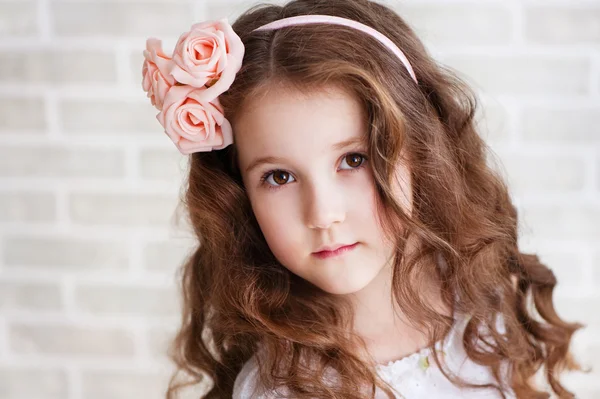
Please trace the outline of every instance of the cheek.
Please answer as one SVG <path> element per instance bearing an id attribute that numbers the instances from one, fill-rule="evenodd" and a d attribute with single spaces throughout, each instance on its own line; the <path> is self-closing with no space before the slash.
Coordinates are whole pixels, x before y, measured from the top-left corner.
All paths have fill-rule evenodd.
<path id="1" fill-rule="evenodd" d="M 381 241 L 383 236 L 383 232 L 379 224 L 377 204 L 378 202 L 377 194 L 375 188 L 371 188 L 364 191 L 361 197 L 361 202 L 356 209 L 357 215 L 357 221 L 356 225 L 360 230 L 361 234 L 365 236 L 364 238 L 370 241 L 373 245 L 378 246 Z"/>
<path id="2" fill-rule="evenodd" d="M 373 176 L 370 174 L 365 173 L 362 177 L 362 181 L 360 183 L 349 204 L 352 210 L 354 217 L 357 221 L 356 225 L 359 226 L 372 227 L 376 222 L 378 197 Z"/>
<path id="3" fill-rule="evenodd" d="M 379 209 L 380 201 L 374 181 L 371 180 L 363 186 L 363 189 L 360 194 L 355 197 L 354 205 L 354 220 L 352 224 L 359 233 L 361 238 L 365 239 L 369 245 L 375 252 L 380 261 L 385 261 L 390 252 L 392 244 L 389 238 L 385 235 L 380 218 L 385 217 L 379 214 Z"/>
<path id="4" fill-rule="evenodd" d="M 263 234 L 271 250 L 281 263 L 286 264 L 287 258 L 291 258 L 294 251 L 297 246 L 293 244 L 298 242 L 294 221 L 295 217 L 294 210 L 289 201 L 270 201 L 263 198 L 253 202 L 253 211 Z"/>

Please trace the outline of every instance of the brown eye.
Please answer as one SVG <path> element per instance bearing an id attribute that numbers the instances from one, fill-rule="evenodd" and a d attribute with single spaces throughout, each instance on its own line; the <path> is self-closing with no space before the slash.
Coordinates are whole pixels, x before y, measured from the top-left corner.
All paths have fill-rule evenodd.
<path id="1" fill-rule="evenodd" d="M 289 173 L 288 173 L 284 171 L 277 171 L 273 173 L 273 181 L 277 184 L 281 185 L 286 184 L 288 179 L 289 179 Z"/>
<path id="2" fill-rule="evenodd" d="M 345 157 L 345 158 L 348 165 L 353 168 L 359 167 L 364 159 L 363 155 L 357 154 L 350 154 Z"/>

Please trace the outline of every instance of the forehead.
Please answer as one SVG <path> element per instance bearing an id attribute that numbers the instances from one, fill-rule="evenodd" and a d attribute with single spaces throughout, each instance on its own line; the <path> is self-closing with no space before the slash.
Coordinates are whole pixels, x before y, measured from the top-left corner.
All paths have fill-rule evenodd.
<path id="1" fill-rule="evenodd" d="M 366 134 L 365 116 L 359 100 L 345 91 L 333 87 L 323 90 L 302 93 L 285 87 L 272 88 L 249 105 L 240 116 L 234 126 L 234 142 L 237 147 L 241 165 L 251 162 L 251 158 L 259 156 L 293 157 L 299 155 L 313 154 L 328 150 L 336 143 L 355 137 L 360 137 Z"/>

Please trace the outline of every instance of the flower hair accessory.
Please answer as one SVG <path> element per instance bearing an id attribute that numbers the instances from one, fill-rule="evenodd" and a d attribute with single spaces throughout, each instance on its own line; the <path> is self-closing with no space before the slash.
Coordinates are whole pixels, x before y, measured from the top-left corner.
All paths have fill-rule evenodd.
<path id="1" fill-rule="evenodd" d="M 145 59 L 142 69 L 142 86 L 152 104 L 160 111 L 156 116 L 166 133 L 182 154 L 225 148 L 233 142 L 232 128 L 224 116 L 224 111 L 217 98 L 229 88 L 241 66 L 244 53 L 244 44 L 225 19 L 193 24 L 191 29 L 180 36 L 177 42 L 172 56 L 165 55 L 162 49 L 160 40 L 151 38 L 146 41 L 146 49 L 143 53 Z"/>
<path id="2" fill-rule="evenodd" d="M 147 38 L 142 69 L 142 86 L 153 106 L 160 111 L 156 116 L 168 136 L 175 144 L 181 153 L 185 155 L 193 153 L 222 149 L 233 143 L 233 134 L 231 125 L 224 116 L 224 110 L 217 97 L 229 89 L 242 65 L 245 49 L 242 41 L 229 24 L 227 18 L 216 21 L 209 21 L 192 25 L 190 31 L 184 33 L 179 37 L 172 55 L 168 56 L 163 52 L 161 41 L 155 38 Z M 286 18 L 269 23 L 253 30 L 275 30 L 288 26 L 321 23 L 343 25 L 365 32 L 379 41 L 394 53 L 401 61 L 414 81 L 418 83 L 414 72 L 406 56 L 391 40 L 374 29 L 357 21 L 329 15 L 303 15 Z"/>

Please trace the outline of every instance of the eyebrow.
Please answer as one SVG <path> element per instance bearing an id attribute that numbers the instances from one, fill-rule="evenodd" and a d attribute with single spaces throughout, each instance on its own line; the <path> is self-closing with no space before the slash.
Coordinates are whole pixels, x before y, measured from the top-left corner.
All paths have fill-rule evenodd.
<path id="1" fill-rule="evenodd" d="M 246 173 L 248 173 L 255 168 L 262 164 L 275 163 L 282 163 L 285 159 L 280 157 L 268 156 L 256 158 L 253 162 L 252 161 L 246 169 Z M 361 136 L 362 137 L 355 137 L 336 143 L 332 145 L 332 149 L 337 151 L 356 144 L 366 144 L 365 138 Z"/>

